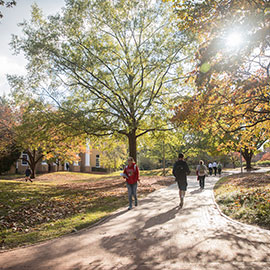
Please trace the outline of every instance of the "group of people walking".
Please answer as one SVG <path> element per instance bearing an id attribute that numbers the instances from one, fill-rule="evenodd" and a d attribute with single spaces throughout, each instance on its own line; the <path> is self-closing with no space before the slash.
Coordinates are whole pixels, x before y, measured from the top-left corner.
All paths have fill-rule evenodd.
<path id="1" fill-rule="evenodd" d="M 132 209 L 133 203 L 133 197 L 134 199 L 134 206 L 138 206 L 137 191 L 137 187 L 139 180 L 140 182 L 139 175 L 139 170 L 133 158 L 129 156 L 127 165 L 124 169 L 124 171 L 121 175 L 125 178 L 128 192 L 129 205 L 128 210 Z M 179 208 L 183 208 L 185 194 L 187 189 L 187 177 L 190 173 L 189 167 L 187 163 L 184 159 L 184 156 L 181 152 L 178 156 L 178 160 L 175 163 L 173 167 L 173 174 L 177 183 L 179 191 L 179 197 L 180 199 Z M 209 170 L 209 175 L 216 174 L 221 174 L 222 167 L 220 163 L 213 162 L 208 164 L 208 169 L 204 164 L 203 160 L 200 160 L 199 165 L 197 165 L 196 170 L 197 179 L 199 182 L 200 190 L 204 189 L 205 183 L 205 178 L 208 174 Z"/>
<path id="2" fill-rule="evenodd" d="M 213 173 L 216 177 L 217 173 L 220 175 L 221 175 L 222 167 L 221 163 L 219 161 L 217 164 L 215 160 L 212 164 L 211 161 L 208 165 L 209 175 L 211 176 Z"/>

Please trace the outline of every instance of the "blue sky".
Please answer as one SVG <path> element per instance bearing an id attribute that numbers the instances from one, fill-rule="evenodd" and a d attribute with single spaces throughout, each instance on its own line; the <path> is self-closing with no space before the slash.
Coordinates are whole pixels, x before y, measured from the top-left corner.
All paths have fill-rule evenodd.
<path id="1" fill-rule="evenodd" d="M 6 78 L 6 74 L 17 74 L 21 75 L 25 73 L 25 69 L 26 61 L 22 55 L 17 56 L 13 55 L 12 51 L 9 44 L 11 40 L 11 35 L 14 34 L 21 35 L 20 27 L 16 26 L 25 19 L 28 20 L 30 19 L 31 10 L 31 6 L 34 2 L 42 9 L 44 15 L 54 14 L 60 11 L 65 4 L 65 0 L 17 0 L 17 5 L 11 9 L 1 8 L 1 10 L 4 16 L 0 22 L 0 37 L 1 35 L 0 44 L 0 95 L 1 97 L 4 93 L 7 94 L 11 91 Z"/>

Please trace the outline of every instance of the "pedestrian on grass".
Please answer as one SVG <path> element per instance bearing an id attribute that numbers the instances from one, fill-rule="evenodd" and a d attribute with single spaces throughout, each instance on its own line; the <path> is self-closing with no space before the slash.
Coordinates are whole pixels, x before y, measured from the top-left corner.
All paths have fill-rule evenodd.
<path id="1" fill-rule="evenodd" d="M 184 162 L 184 156 L 181 152 L 180 154 L 179 152 L 178 159 L 175 163 L 173 169 L 173 174 L 175 177 L 175 181 L 177 182 L 179 190 L 179 194 L 180 202 L 179 207 L 182 208 L 184 203 L 185 191 L 186 193 L 187 187 L 187 175 L 190 174 L 190 170 L 185 160 Z"/>
<path id="2" fill-rule="evenodd" d="M 203 189 L 204 189 L 205 183 L 205 178 L 207 175 L 207 169 L 205 165 L 204 166 L 204 162 L 205 161 L 201 160 L 200 159 L 199 164 L 196 169 L 197 179 L 199 182 L 200 188 Z"/>
<path id="3" fill-rule="evenodd" d="M 213 170 L 212 163 L 210 162 L 208 165 L 209 174 L 211 177 Z"/>
<path id="4" fill-rule="evenodd" d="M 125 167 L 124 172 L 122 175 L 126 180 L 126 184 L 128 191 L 129 205 L 128 210 L 132 209 L 132 197 L 134 197 L 134 205 L 136 206 L 138 205 L 137 194 L 137 182 L 140 181 L 139 178 L 139 170 L 137 165 L 132 157 L 129 157 L 128 160 L 128 165 Z"/>
<path id="5" fill-rule="evenodd" d="M 215 160 L 212 165 L 214 172 L 215 177 L 217 173 L 217 164 Z"/>
<path id="6" fill-rule="evenodd" d="M 27 167 L 25 171 L 25 181 L 27 182 L 28 181 L 33 182 L 30 177 L 31 175 L 31 171 L 29 167 Z"/>
<path id="7" fill-rule="evenodd" d="M 222 166 L 222 165 L 219 161 L 217 167 L 217 168 L 219 176 L 221 176 Z"/>

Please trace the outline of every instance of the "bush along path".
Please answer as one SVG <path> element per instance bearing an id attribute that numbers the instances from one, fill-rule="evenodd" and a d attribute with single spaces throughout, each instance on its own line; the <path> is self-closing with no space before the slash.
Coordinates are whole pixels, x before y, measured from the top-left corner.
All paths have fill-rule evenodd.
<path id="1" fill-rule="evenodd" d="M 0 270 L 66 270 L 71 269 L 94 270 L 160 270 L 164 269 L 175 270 L 183 269 L 188 270 L 216 269 L 231 270 L 240 270 L 244 269 L 255 270 L 264 270 L 270 268 L 270 232 L 256 227 L 239 223 L 222 216 L 214 200 L 213 187 L 219 178 L 213 177 L 207 177 L 204 191 L 199 190 L 195 175 L 188 177 L 189 186 L 183 209 L 178 208 L 179 201 L 177 185 L 173 184 L 169 187 L 155 191 L 140 201 L 139 206 L 128 212 L 125 207 L 117 211 L 113 216 L 96 226 L 53 240 L 25 248 L 19 248 L 11 251 L 7 251 L 0 254 Z"/>
<path id="2" fill-rule="evenodd" d="M 215 185 L 215 195 L 217 202 L 224 213 L 232 218 L 242 222 L 259 226 L 263 228 L 270 229 L 270 173 L 247 173 L 243 174 L 238 174 L 229 176 L 224 178 Z"/>

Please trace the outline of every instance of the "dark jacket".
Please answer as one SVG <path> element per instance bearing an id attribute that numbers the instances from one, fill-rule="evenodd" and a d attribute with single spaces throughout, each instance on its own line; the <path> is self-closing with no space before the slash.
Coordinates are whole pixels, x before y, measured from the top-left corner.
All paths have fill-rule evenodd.
<path id="1" fill-rule="evenodd" d="M 174 175 L 176 179 L 174 180 L 179 181 L 186 181 L 188 173 L 189 175 L 190 173 L 190 171 L 188 166 L 186 162 L 182 160 L 179 160 L 175 162 L 173 169 L 173 175 Z"/>
<path id="2" fill-rule="evenodd" d="M 27 176 L 30 176 L 31 175 L 31 171 L 28 167 L 25 172 L 26 177 Z"/>

